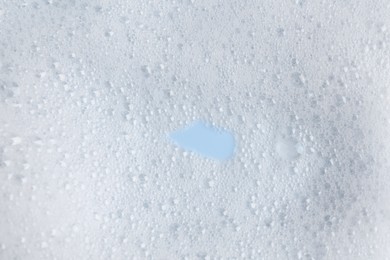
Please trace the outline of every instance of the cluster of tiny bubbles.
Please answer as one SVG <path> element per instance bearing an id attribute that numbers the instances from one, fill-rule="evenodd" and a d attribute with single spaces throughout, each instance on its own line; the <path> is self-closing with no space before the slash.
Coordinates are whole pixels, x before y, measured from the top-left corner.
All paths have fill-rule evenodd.
<path id="1" fill-rule="evenodd" d="M 390 259 L 390 175 L 390 48 L 390 5 L 387 0 L 325 1 L 209 1 L 187 0 L 157 1 L 93 1 L 26 0 L 0 2 L 0 259 L 377 259 Z M 194 128 L 202 133 L 188 143 L 181 134 Z"/>

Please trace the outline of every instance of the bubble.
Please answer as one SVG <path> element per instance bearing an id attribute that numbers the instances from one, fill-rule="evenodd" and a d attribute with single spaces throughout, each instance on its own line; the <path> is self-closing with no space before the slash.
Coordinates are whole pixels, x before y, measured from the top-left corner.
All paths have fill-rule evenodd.
<path id="1" fill-rule="evenodd" d="M 293 160 L 298 158 L 302 152 L 302 147 L 300 143 L 299 143 L 295 140 L 291 138 L 287 138 L 289 139 L 284 139 L 278 140 L 275 146 L 275 149 L 277 153 L 282 159 L 289 160 Z"/>

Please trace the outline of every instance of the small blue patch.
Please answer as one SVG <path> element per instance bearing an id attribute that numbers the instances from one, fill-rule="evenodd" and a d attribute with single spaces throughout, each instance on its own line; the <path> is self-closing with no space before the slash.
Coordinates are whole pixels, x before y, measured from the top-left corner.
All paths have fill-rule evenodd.
<path id="1" fill-rule="evenodd" d="M 202 122 L 198 121 L 188 127 L 177 131 L 170 134 L 170 137 L 176 144 L 184 149 L 195 152 L 207 157 L 220 160 L 224 160 L 228 159 L 233 155 L 235 144 L 234 138 L 232 134 L 226 130 L 218 129 Z"/>

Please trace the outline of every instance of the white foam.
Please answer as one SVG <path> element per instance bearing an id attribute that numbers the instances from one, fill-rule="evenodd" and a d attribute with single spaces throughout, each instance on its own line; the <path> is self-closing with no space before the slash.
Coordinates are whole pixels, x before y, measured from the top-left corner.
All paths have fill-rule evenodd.
<path id="1" fill-rule="evenodd" d="M 187 0 L 165 1 L 85 1 L 27 0 L 0 2 L 0 259 L 389 259 L 390 249 L 389 105 L 390 59 L 389 46 L 390 6 L 387 0 L 325 1 L 243 1 Z M 167 135 L 200 119 L 228 131 L 235 139 L 234 153 L 229 160 L 221 161 L 201 156 L 173 145 Z"/>

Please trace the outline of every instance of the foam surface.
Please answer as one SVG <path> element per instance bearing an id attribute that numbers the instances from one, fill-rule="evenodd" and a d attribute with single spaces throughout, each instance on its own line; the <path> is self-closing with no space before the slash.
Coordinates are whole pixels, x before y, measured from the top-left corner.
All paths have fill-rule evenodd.
<path id="1" fill-rule="evenodd" d="M 390 259 L 390 108 L 390 4 L 388 0 L 322 1 L 290 0 L 254 1 L 180 0 L 158 1 L 33 0 L 13 1 L 0 0 L 0 259 L 340 259 Z M 197 119 L 233 134 L 235 146 L 229 160 L 217 160 L 178 146 L 166 136 L 189 126 Z"/>

